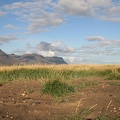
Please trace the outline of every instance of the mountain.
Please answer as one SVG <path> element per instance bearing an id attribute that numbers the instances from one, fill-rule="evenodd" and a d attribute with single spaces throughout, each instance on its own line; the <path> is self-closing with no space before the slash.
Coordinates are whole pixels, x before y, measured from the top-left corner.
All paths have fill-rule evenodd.
<path id="1" fill-rule="evenodd" d="M 4 52 L 0 49 L 0 65 L 9 65 L 18 64 L 19 62 L 19 60 L 14 58 L 15 57 L 12 57 Z"/>
<path id="2" fill-rule="evenodd" d="M 16 55 L 14 54 L 7 54 L 0 49 L 0 65 L 7 65 L 22 64 L 67 64 L 62 57 L 44 57 L 44 56 L 33 53 L 31 54 Z"/>

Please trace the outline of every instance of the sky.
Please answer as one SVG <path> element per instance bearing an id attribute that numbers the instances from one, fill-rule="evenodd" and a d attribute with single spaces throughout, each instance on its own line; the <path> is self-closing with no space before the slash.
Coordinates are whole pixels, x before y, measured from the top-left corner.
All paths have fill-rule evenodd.
<path id="1" fill-rule="evenodd" d="M 66 62 L 72 64 L 120 64 L 120 0 L 0 0 L 0 49 L 9 54 L 14 53 L 18 55 L 35 53 L 40 54 L 44 56 L 54 56 L 63 57 Z"/>

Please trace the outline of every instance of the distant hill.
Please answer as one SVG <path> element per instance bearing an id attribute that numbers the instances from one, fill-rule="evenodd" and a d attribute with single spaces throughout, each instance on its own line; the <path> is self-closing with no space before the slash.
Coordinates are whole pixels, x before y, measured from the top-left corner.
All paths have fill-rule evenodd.
<path id="1" fill-rule="evenodd" d="M 7 65 L 22 64 L 67 64 L 62 57 L 44 57 L 44 56 L 33 53 L 31 54 L 16 55 L 14 54 L 7 54 L 0 49 L 0 65 Z"/>

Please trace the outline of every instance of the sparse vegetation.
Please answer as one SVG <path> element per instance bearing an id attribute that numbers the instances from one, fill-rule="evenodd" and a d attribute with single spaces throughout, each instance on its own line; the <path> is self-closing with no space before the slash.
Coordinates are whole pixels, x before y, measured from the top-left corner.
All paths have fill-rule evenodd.
<path id="1" fill-rule="evenodd" d="M 81 82 L 78 86 L 78 88 L 82 89 L 88 86 L 95 86 L 99 84 L 97 81 L 87 81 L 85 82 Z"/>
<path id="2" fill-rule="evenodd" d="M 25 90 L 26 94 L 31 94 L 35 91 L 31 89 L 27 89 Z"/>
<path id="3" fill-rule="evenodd" d="M 120 82 L 110 82 L 109 84 L 112 86 L 120 86 Z"/>

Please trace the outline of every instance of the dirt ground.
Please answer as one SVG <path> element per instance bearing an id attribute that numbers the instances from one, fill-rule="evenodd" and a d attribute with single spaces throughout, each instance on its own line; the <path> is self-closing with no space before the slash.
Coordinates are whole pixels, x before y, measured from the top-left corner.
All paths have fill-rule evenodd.
<path id="1" fill-rule="evenodd" d="M 80 111 L 84 108 L 88 108 L 91 112 L 86 116 L 86 120 L 92 120 L 98 116 L 103 115 L 108 115 L 112 117 L 116 117 L 120 116 L 120 86 L 114 85 L 116 86 L 112 86 L 108 84 L 110 82 L 106 81 L 102 82 L 96 86 L 87 86 L 86 88 L 82 89 L 78 92 L 73 93 L 63 98 L 59 98 L 59 100 L 57 100 L 49 95 L 41 95 L 40 92 L 40 81 L 19 81 L 14 82 L 16 81 L 5 84 L 0 84 L 0 120 L 47 120 L 59 118 L 62 116 L 69 116 Z M 117 82 L 115 81 L 109 81 L 112 82 Z"/>

